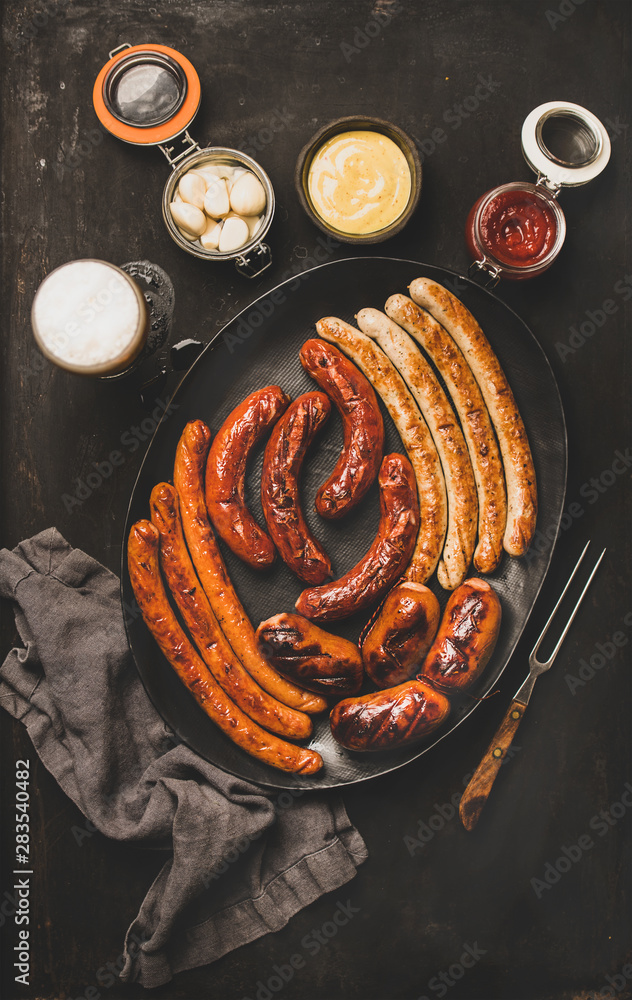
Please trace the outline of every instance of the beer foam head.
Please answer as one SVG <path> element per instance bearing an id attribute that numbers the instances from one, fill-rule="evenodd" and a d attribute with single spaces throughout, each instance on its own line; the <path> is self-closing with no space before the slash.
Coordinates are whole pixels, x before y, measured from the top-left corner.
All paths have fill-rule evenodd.
<path id="1" fill-rule="evenodd" d="M 50 273 L 39 288 L 34 301 L 32 315 L 34 329 L 43 349 L 60 364 L 89 369 L 115 362 L 126 355 L 139 335 L 142 323 L 140 299 L 131 283 L 119 269 L 104 262 L 93 260 L 71 261 Z"/>

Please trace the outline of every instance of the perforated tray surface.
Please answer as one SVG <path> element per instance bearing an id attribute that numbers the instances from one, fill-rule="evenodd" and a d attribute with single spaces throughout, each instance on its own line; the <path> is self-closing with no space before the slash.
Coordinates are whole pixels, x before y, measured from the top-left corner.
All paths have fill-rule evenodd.
<path id="1" fill-rule="evenodd" d="M 334 315 L 354 324 L 354 314 L 368 305 L 382 309 L 388 295 L 405 290 L 414 278 L 427 275 L 452 289 L 477 318 L 500 359 L 521 410 L 533 452 L 538 484 L 539 526 L 557 527 L 562 512 L 566 475 L 566 429 L 558 389 L 546 356 L 524 322 L 499 299 L 479 286 L 444 269 L 406 260 L 383 258 L 354 258 L 325 264 L 289 280 L 253 303 L 227 324 L 187 373 L 173 399 L 178 408 L 160 423 L 149 446 L 132 493 L 123 540 L 121 586 L 124 607 L 133 607 L 133 594 L 126 565 L 126 541 L 132 522 L 149 515 L 149 496 L 156 482 L 172 479 L 175 450 L 186 421 L 200 418 L 215 432 L 233 407 L 255 389 L 277 383 L 293 398 L 317 387 L 302 369 L 298 355 L 302 342 L 315 335 L 314 323 L 323 316 Z M 341 749 L 332 738 L 326 713 L 315 721 L 315 733 L 309 745 L 322 754 L 325 764 L 320 774 L 309 778 L 286 774 L 257 761 L 232 744 L 210 721 L 162 656 L 141 618 L 126 614 L 126 626 L 135 661 L 153 704 L 178 737 L 203 757 L 236 776 L 276 788 L 325 788 L 358 782 L 403 766 L 446 737 L 477 707 L 478 699 L 490 690 L 504 670 L 524 628 L 547 571 L 552 553 L 552 546 L 532 560 L 503 557 L 498 570 L 489 577 L 501 601 L 504 615 L 499 639 L 491 661 L 471 694 L 454 703 L 448 723 L 421 744 L 389 752 L 358 754 Z M 316 491 L 334 467 L 342 445 L 342 424 L 335 410 L 327 426 L 305 461 L 302 488 L 304 508 L 310 527 L 331 556 L 336 577 L 345 572 L 361 558 L 375 537 L 379 516 L 378 490 L 375 484 L 355 511 L 339 522 L 326 522 L 316 515 L 313 504 Z M 281 611 L 291 611 L 303 585 L 281 562 L 264 574 L 254 573 L 222 545 L 231 578 L 254 625 Z M 262 448 L 247 473 L 247 499 L 255 515 L 263 523 L 259 498 Z M 368 617 L 366 613 L 326 627 L 356 641 Z M 396 429 L 382 406 L 385 424 L 385 452 L 404 450 Z M 433 577 L 430 585 L 444 607 L 448 597 Z"/>

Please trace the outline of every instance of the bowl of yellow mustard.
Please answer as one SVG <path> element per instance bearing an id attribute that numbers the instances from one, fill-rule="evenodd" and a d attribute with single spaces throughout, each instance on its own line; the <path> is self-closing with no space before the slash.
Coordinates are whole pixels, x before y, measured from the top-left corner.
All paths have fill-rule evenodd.
<path id="1" fill-rule="evenodd" d="M 348 116 L 336 120 L 321 128 L 302 149 L 297 161 L 295 176 L 296 189 L 303 208 L 315 224 L 326 233 L 335 235 L 341 242 L 356 244 L 381 242 L 399 233 L 409 220 L 419 201 L 422 175 L 420 158 L 412 139 L 398 126 L 378 118 L 363 116 Z"/>

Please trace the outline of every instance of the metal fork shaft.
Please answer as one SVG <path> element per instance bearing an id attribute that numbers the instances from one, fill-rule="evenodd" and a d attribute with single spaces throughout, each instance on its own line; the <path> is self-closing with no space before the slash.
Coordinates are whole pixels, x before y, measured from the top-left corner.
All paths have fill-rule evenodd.
<path id="1" fill-rule="evenodd" d="M 576 604 L 550 657 L 545 662 L 537 661 L 537 652 L 569 587 L 577 572 L 590 543 L 588 542 L 570 576 L 529 657 L 530 673 L 517 692 L 506 714 L 464 792 L 459 805 L 459 815 L 466 830 L 471 831 L 477 823 L 484 805 L 488 798 L 501 765 L 511 744 L 524 713 L 538 676 L 550 668 L 566 635 L 600 563 L 605 553 L 605 548 L 593 568 Z"/>

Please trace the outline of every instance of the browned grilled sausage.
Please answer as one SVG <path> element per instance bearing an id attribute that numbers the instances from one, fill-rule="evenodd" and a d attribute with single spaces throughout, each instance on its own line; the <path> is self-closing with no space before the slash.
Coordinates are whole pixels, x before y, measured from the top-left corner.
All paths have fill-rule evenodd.
<path id="1" fill-rule="evenodd" d="M 385 690 L 341 701 L 332 710 L 330 718 L 331 731 L 336 741 L 349 750 L 365 752 L 387 750 L 414 743 L 433 732 L 448 716 L 450 709 L 449 699 L 422 679 L 414 679 Z"/>
<path id="2" fill-rule="evenodd" d="M 225 564 L 209 521 L 204 498 L 204 471 L 211 435 L 207 426 L 199 419 L 187 424 L 178 443 L 174 468 L 174 484 L 178 493 L 183 529 L 195 568 L 220 627 L 243 665 L 262 688 L 288 706 L 310 713 L 320 712 L 328 706 L 325 699 L 302 689 L 281 677 L 260 654 L 256 645 L 254 631 L 228 575 Z"/>
<path id="3" fill-rule="evenodd" d="M 309 583 L 321 583 L 331 575 L 331 563 L 323 548 L 310 532 L 301 508 L 299 482 L 301 468 L 306 452 L 319 430 L 328 418 L 331 410 L 329 399 L 323 392 L 311 392 L 298 397 L 289 407 L 274 428 L 265 450 L 261 482 L 261 498 L 264 515 L 270 534 L 283 560 L 300 579 Z"/>
<path id="4" fill-rule="evenodd" d="M 414 472 L 410 461 L 403 455 L 395 453 L 384 457 L 378 477 L 381 514 L 377 535 L 369 550 L 359 563 L 338 580 L 322 586 L 304 590 L 295 605 L 297 611 L 311 620 L 324 621 L 344 618 L 375 603 L 404 571 L 414 550 L 419 524 L 419 506 Z"/>
<path id="5" fill-rule="evenodd" d="M 150 521 L 142 520 L 132 526 L 128 542 L 128 566 L 133 590 L 144 620 L 163 653 L 180 678 L 212 721 L 236 744 L 247 752 L 265 763 L 284 771 L 308 775 L 315 773 L 322 767 L 322 759 L 317 752 L 288 743 L 262 729 L 236 706 L 217 683 L 181 628 L 169 603 L 160 574 L 159 563 L 159 531 Z"/>
<path id="6" fill-rule="evenodd" d="M 353 643 L 323 630 L 299 615 L 282 613 L 261 623 L 255 633 L 261 652 L 280 672 L 308 689 L 327 695 L 345 696 L 357 693 L 361 687 L 363 675 L 362 661 L 358 647 Z"/>
<path id="7" fill-rule="evenodd" d="M 316 494 L 315 508 L 323 518 L 339 519 L 359 503 L 377 476 L 383 453 L 384 426 L 375 391 L 360 370 L 333 345 L 319 339 L 309 339 L 301 348 L 300 359 L 304 368 L 336 405 L 342 419 L 344 444 L 340 456 L 332 473 Z"/>
<path id="8" fill-rule="evenodd" d="M 386 688 L 399 684 L 410 678 L 421 665 L 435 637 L 441 617 L 439 602 L 431 590 L 422 584 L 406 581 L 395 586 L 387 596 L 375 620 L 362 643 L 362 658 L 367 674 L 379 688 Z"/>
<path id="9" fill-rule="evenodd" d="M 206 500 L 209 517 L 218 534 L 235 554 L 254 569 L 265 569 L 272 565 L 276 556 L 276 549 L 269 536 L 256 522 L 245 503 L 245 483 L 246 467 L 253 450 L 289 405 L 290 399 L 278 386 L 272 385 L 252 393 L 235 408 L 225 420 L 211 444 L 206 467 Z"/>
<path id="10" fill-rule="evenodd" d="M 179 611 L 204 661 L 216 680 L 237 706 L 256 722 L 275 734 L 295 739 L 306 739 L 311 735 L 313 727 L 309 716 L 284 705 L 262 689 L 246 671 L 223 634 L 193 567 L 182 532 L 177 493 L 174 487 L 167 483 L 160 483 L 153 489 L 150 500 L 151 517 L 160 534 L 160 564 Z"/>
<path id="11" fill-rule="evenodd" d="M 428 680 L 441 691 L 452 694 L 466 690 L 480 675 L 491 657 L 499 634 L 502 612 L 499 599 L 490 584 L 478 578 L 470 578 L 452 593 L 447 605 L 435 640 L 424 662 L 422 670 L 418 676 Z"/>

